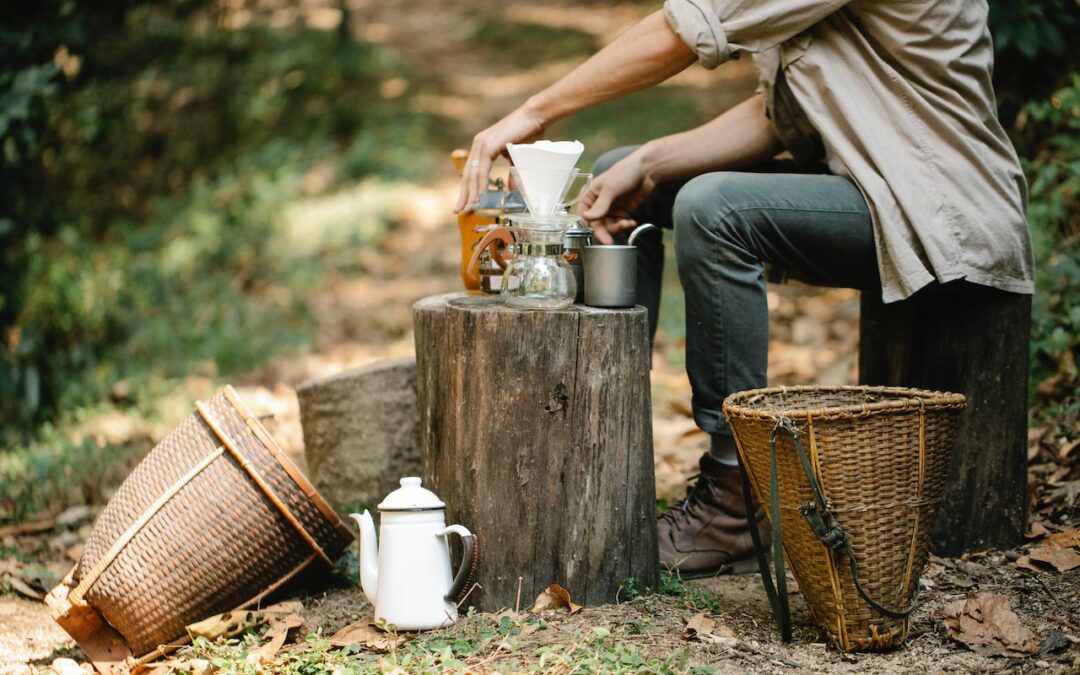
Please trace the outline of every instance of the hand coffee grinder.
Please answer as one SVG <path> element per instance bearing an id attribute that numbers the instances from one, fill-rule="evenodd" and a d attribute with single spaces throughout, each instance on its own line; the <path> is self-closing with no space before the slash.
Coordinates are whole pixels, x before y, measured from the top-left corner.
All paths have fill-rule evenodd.
<path id="1" fill-rule="evenodd" d="M 495 294 L 500 293 L 503 269 L 493 257 L 490 251 L 483 251 L 479 257 L 478 276 L 469 276 L 467 268 L 475 247 L 487 232 L 503 224 L 506 215 L 525 212 L 526 206 L 519 192 L 508 190 L 502 178 L 489 179 L 487 190 L 481 194 L 475 209 L 471 213 L 458 213 L 458 224 L 461 241 L 461 259 L 460 266 L 463 283 L 469 292 Z M 457 149 L 450 154 L 459 176 L 463 174 L 468 156 L 468 150 Z M 512 256 L 512 252 L 506 250 L 506 244 L 499 240 L 491 245 L 500 248 L 494 252 L 502 258 Z"/>

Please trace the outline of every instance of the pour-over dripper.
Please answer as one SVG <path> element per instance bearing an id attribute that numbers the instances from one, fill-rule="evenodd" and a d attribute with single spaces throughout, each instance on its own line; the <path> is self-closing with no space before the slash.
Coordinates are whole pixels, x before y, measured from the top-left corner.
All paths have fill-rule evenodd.
<path id="1" fill-rule="evenodd" d="M 525 202 L 528 212 L 536 216 L 548 216 L 563 213 L 583 196 L 592 174 L 579 172 L 574 169 L 530 169 L 519 167 L 511 167 L 510 173 Z M 582 181 L 581 186 L 571 200 L 564 200 L 573 185 L 578 180 Z"/>
<path id="2" fill-rule="evenodd" d="M 571 170 L 575 167 L 583 152 L 584 148 L 583 144 L 578 141 L 552 141 L 543 140 L 532 143 L 524 144 L 507 143 L 506 147 L 512 163 L 519 168 L 555 170 Z"/>

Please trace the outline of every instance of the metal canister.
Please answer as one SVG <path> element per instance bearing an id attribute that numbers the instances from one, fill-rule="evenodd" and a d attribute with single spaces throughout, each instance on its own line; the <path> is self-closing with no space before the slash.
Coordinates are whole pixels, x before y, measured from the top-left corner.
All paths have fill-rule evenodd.
<path id="1" fill-rule="evenodd" d="M 564 255 L 574 274 L 577 284 L 577 294 L 575 302 L 581 304 L 584 300 L 584 292 L 585 286 L 583 269 L 583 255 L 585 246 L 592 245 L 592 230 L 580 225 L 568 229 L 563 240 Z"/>

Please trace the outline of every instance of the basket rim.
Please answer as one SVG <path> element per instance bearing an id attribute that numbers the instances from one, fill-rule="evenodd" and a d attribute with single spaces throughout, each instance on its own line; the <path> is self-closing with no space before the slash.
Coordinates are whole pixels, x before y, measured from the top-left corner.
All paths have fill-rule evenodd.
<path id="1" fill-rule="evenodd" d="M 784 386 L 778 386 L 742 391 L 730 395 L 723 401 L 722 410 L 725 415 L 763 419 L 778 420 L 782 417 L 799 419 L 811 417 L 846 417 L 909 409 L 936 409 L 963 408 L 966 404 L 966 398 L 963 394 L 905 387 L 861 385 L 802 385 Z M 781 412 L 764 410 L 749 406 L 755 398 L 804 392 L 825 393 L 869 393 L 893 396 L 893 399 L 868 403 L 856 403 L 815 408 L 797 408 Z"/>
<path id="2" fill-rule="evenodd" d="M 350 539 L 354 538 L 352 533 L 337 513 L 325 500 L 306 476 L 284 451 L 258 418 L 241 398 L 235 388 L 230 384 L 226 384 L 222 390 L 227 400 L 247 423 L 258 427 L 262 434 L 257 434 L 258 440 L 267 442 L 272 446 L 267 448 L 285 471 L 288 476 L 295 482 L 301 491 L 333 526 L 340 531 L 347 534 Z"/>

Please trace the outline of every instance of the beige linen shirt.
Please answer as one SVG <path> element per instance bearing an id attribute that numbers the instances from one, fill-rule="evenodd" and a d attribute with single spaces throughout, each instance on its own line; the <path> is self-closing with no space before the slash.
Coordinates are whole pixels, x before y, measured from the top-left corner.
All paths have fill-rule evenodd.
<path id="1" fill-rule="evenodd" d="M 780 67 L 793 94 L 822 139 L 831 172 L 851 178 L 864 194 L 872 215 L 884 302 L 902 300 L 929 283 L 962 279 L 1012 292 L 1033 293 L 1033 258 L 1025 213 L 1026 185 L 1016 154 L 996 116 L 991 77 L 993 55 L 984 0 L 666 0 L 665 13 L 672 28 L 696 53 L 702 66 L 710 69 L 742 53 L 752 53 L 768 100 Z"/>

